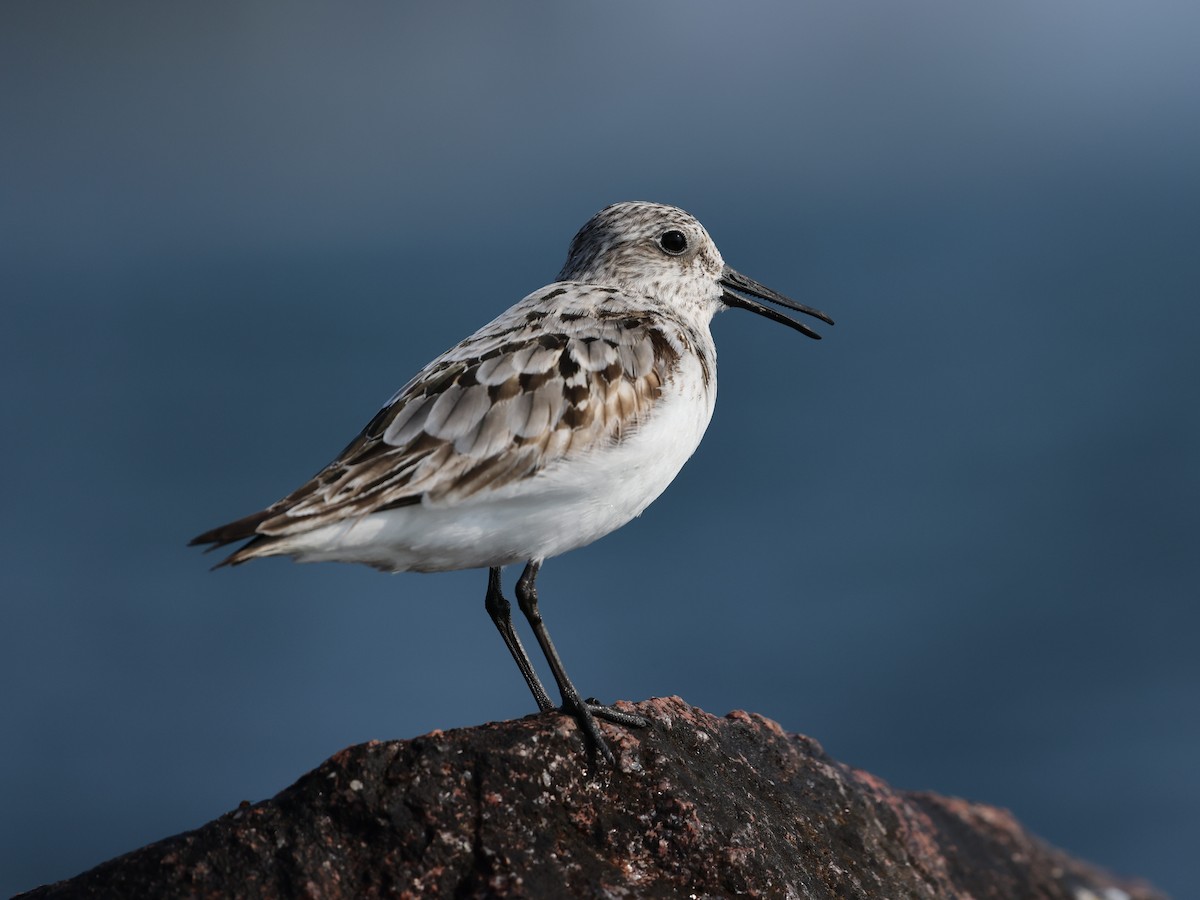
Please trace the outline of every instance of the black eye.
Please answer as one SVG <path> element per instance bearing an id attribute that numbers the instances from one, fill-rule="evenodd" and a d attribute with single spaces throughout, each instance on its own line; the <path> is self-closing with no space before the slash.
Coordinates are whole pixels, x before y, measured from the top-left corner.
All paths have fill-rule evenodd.
<path id="1" fill-rule="evenodd" d="M 674 255 L 682 254 L 687 248 L 688 244 L 687 239 L 683 232 L 673 229 L 665 232 L 659 237 L 659 243 L 663 250 L 669 254 Z"/>

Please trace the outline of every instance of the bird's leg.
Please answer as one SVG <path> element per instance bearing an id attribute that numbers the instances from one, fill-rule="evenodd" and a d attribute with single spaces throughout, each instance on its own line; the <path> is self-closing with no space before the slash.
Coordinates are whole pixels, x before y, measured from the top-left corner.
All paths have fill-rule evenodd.
<path id="1" fill-rule="evenodd" d="M 576 717 L 591 744 L 612 764 L 614 758 L 603 738 L 594 718 L 599 717 L 616 723 L 634 727 L 644 727 L 649 723 L 642 717 L 625 713 L 597 703 L 582 700 L 570 679 L 550 637 L 539 610 L 536 586 L 536 578 L 540 568 L 540 562 L 529 561 L 517 583 L 516 592 L 519 605 L 531 627 L 555 678 L 562 698 L 563 709 Z"/>
<path id="2" fill-rule="evenodd" d="M 489 571 L 489 578 L 485 606 L 487 611 L 519 668 L 540 710 L 544 712 L 555 708 L 543 686 L 511 622 L 511 604 L 502 594 L 501 567 L 492 567 Z"/>

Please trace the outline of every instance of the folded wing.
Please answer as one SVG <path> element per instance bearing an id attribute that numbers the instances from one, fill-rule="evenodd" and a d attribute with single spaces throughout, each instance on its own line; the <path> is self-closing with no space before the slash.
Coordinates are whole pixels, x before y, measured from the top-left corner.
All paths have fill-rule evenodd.
<path id="1" fill-rule="evenodd" d="M 397 393 L 338 457 L 297 490 L 265 510 L 199 536 L 192 543 L 222 544 L 257 536 L 225 562 L 235 563 L 259 554 L 248 552 L 255 544 L 355 517 L 417 503 L 443 506 L 483 500 L 489 492 L 519 490 L 522 482 L 563 458 L 622 440 L 652 413 L 664 387 L 674 376 L 682 352 L 675 329 L 655 313 L 630 314 L 627 303 L 611 303 L 613 289 L 553 284 L 530 297 L 434 361 Z M 557 290 L 573 301 L 546 311 Z"/>

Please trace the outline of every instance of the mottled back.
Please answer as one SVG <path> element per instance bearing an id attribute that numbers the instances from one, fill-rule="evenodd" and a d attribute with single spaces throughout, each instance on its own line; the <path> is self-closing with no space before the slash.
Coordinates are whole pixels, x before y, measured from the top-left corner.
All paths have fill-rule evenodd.
<path id="1" fill-rule="evenodd" d="M 336 459 L 300 488 L 262 512 L 255 531 L 264 535 L 285 535 L 356 516 L 420 502 L 437 505 L 467 502 L 482 493 L 503 490 L 568 456 L 621 440 L 649 415 L 689 343 L 682 325 L 663 312 L 633 313 L 619 289 L 557 282 L 531 295 L 511 310 L 432 362 L 395 395 Z"/>

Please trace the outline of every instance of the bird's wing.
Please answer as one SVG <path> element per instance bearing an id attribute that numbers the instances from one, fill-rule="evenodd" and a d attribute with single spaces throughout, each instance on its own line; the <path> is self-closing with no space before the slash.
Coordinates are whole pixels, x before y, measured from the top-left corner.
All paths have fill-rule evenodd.
<path id="1" fill-rule="evenodd" d="M 560 459 L 620 441 L 650 415 L 666 383 L 675 376 L 686 339 L 662 313 L 635 312 L 636 306 L 615 289 L 559 282 L 536 292 L 427 366 L 384 406 L 345 451 L 304 485 L 266 510 L 200 536 L 193 543 L 226 543 L 255 535 L 278 536 L 299 533 L 349 518 L 411 504 L 452 505 L 515 484 Z"/>

